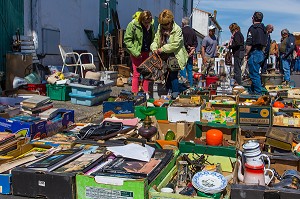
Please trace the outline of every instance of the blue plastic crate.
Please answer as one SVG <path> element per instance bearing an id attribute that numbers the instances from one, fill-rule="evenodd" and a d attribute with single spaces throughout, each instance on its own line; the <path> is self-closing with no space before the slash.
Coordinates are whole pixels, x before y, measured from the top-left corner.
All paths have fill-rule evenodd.
<path id="1" fill-rule="evenodd" d="M 71 103 L 81 105 L 89 106 L 93 106 L 93 105 L 103 101 L 109 98 L 111 91 L 112 90 L 107 90 L 109 91 L 105 91 L 94 96 L 86 95 L 80 95 L 71 93 L 69 94 L 71 98 Z"/>
<path id="2" fill-rule="evenodd" d="M 76 83 L 72 83 L 70 84 L 72 92 L 72 94 L 84 96 L 95 96 L 105 91 L 110 90 L 113 85 L 114 82 L 110 80 L 106 80 L 108 81 L 104 81 L 104 85 L 100 86 L 89 86 L 81 84 Z"/>

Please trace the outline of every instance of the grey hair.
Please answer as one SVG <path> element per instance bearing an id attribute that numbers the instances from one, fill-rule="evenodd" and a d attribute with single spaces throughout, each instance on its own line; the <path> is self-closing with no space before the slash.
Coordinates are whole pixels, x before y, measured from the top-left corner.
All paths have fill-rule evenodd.
<path id="1" fill-rule="evenodd" d="M 288 29 L 283 29 L 281 32 L 281 34 L 285 34 L 285 33 L 289 34 L 289 33 Z"/>
<path id="2" fill-rule="evenodd" d="M 189 17 L 186 17 L 182 18 L 182 23 L 185 25 L 189 25 L 190 19 L 189 21 Z"/>

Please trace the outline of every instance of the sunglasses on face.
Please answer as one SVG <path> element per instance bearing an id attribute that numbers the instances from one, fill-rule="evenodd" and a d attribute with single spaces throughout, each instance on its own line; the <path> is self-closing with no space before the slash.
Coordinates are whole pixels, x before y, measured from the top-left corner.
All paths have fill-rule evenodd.
<path id="1" fill-rule="evenodd" d="M 161 24 L 161 27 L 164 29 L 168 28 L 171 23 L 170 21 L 169 23 L 163 24 Z"/>

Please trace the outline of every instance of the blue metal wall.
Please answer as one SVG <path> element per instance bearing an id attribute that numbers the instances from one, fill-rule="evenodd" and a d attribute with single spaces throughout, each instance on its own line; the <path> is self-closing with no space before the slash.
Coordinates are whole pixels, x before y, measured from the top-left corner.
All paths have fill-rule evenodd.
<path id="1" fill-rule="evenodd" d="M 0 71 L 5 71 L 5 56 L 7 52 L 11 51 L 12 37 L 16 32 L 19 28 L 21 35 L 22 35 L 24 31 L 24 4 L 23 0 L 0 0 Z"/>

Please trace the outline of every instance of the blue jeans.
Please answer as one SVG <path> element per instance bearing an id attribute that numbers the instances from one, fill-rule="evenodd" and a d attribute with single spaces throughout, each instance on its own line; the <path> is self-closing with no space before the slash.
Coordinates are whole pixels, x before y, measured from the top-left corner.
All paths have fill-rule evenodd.
<path id="1" fill-rule="evenodd" d="M 190 84 L 190 86 L 193 86 L 193 72 L 192 74 L 193 66 L 193 59 L 194 58 L 190 57 L 187 62 L 187 63 L 186 67 L 182 70 L 180 71 L 180 75 L 185 78 L 188 76 L 188 80 Z"/>
<path id="2" fill-rule="evenodd" d="M 178 96 L 180 92 L 179 88 L 178 75 L 178 71 L 170 71 L 166 73 L 166 88 L 167 90 L 171 90 L 172 93 L 172 97 L 176 98 Z"/>
<path id="3" fill-rule="evenodd" d="M 283 58 L 284 55 L 281 55 L 281 63 L 284 76 L 284 80 L 289 82 L 290 80 L 290 74 L 291 60 L 289 59 Z"/>
<path id="4" fill-rule="evenodd" d="M 250 53 L 250 56 L 248 60 L 248 64 L 250 76 L 251 82 L 252 80 L 251 91 L 255 94 L 262 94 L 262 92 L 261 77 L 259 72 L 262 65 L 264 61 L 264 55 L 263 51 L 259 50 L 255 50 Z"/>
<path id="5" fill-rule="evenodd" d="M 297 57 L 295 61 L 295 68 L 294 68 L 296 72 L 300 72 L 300 57 Z"/>

